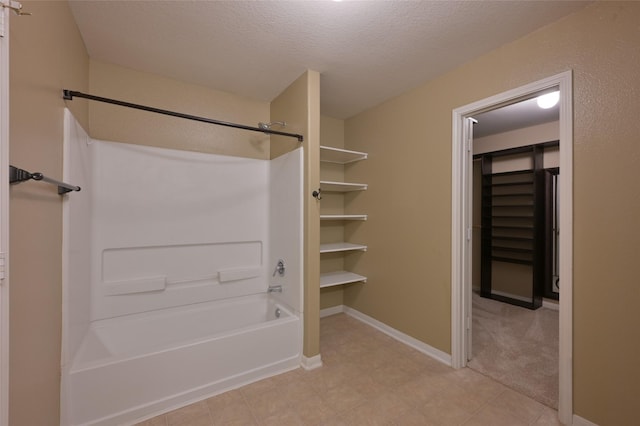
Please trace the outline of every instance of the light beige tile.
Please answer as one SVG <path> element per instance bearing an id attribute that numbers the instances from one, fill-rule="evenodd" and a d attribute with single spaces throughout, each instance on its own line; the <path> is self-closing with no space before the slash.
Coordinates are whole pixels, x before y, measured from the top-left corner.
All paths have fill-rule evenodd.
<path id="1" fill-rule="evenodd" d="M 540 416 L 533 424 L 533 426 L 563 426 L 558 417 L 558 412 L 553 409 L 548 407 L 544 407 Z"/>
<path id="2" fill-rule="evenodd" d="M 287 409 L 274 414 L 258 421 L 261 426 L 304 426 L 304 423 L 295 410 Z"/>
<path id="3" fill-rule="evenodd" d="M 394 364 L 386 364 L 374 370 L 372 373 L 374 380 L 384 386 L 391 387 L 399 386 L 410 381 L 414 376 L 413 374 L 402 369 L 403 368 Z"/>
<path id="4" fill-rule="evenodd" d="M 393 421 L 393 424 L 397 426 L 440 426 L 440 424 L 429 420 L 422 412 L 416 409 L 412 409 Z"/>
<path id="5" fill-rule="evenodd" d="M 165 415 L 161 415 L 145 421 L 136 424 L 135 426 L 167 426 L 166 417 Z"/>
<path id="6" fill-rule="evenodd" d="M 395 389 L 396 394 L 404 400 L 408 404 L 413 407 L 425 404 L 425 403 L 434 398 L 440 393 L 440 387 L 434 384 L 432 380 L 427 376 L 423 375 L 419 375 L 419 376 L 400 386 Z"/>
<path id="7" fill-rule="evenodd" d="M 276 390 L 278 397 L 282 397 L 287 401 L 289 405 L 295 405 L 310 399 L 318 399 L 319 395 L 310 383 L 305 380 L 297 380 L 282 385 Z"/>
<path id="8" fill-rule="evenodd" d="M 323 399 L 319 398 L 307 400 L 296 405 L 298 415 L 305 425 L 313 426 L 325 424 L 332 416 L 336 415 L 335 408 L 326 403 Z"/>
<path id="9" fill-rule="evenodd" d="M 273 377 L 274 383 L 275 381 L 276 386 L 297 381 L 302 379 L 305 377 L 306 371 L 301 368 L 297 368 L 281 374 Z"/>
<path id="10" fill-rule="evenodd" d="M 368 350 L 357 359 L 361 366 L 361 368 L 369 371 L 380 367 L 392 363 L 396 357 L 395 353 L 391 350 L 383 347 L 375 347 L 374 349 Z"/>
<path id="11" fill-rule="evenodd" d="M 222 409 L 228 405 L 245 402 L 244 398 L 240 390 L 235 389 L 209 398 L 205 400 L 211 412 L 217 411 Z"/>
<path id="12" fill-rule="evenodd" d="M 471 417 L 471 413 L 457 403 L 450 400 L 444 397 L 438 396 L 418 407 L 418 408 L 427 419 L 430 422 L 442 425 L 450 426 L 459 425 L 465 422 Z"/>
<path id="13" fill-rule="evenodd" d="M 527 424 L 531 423 L 539 417 L 545 407 L 544 405 L 528 397 L 510 389 L 507 389 L 490 402 L 491 405 L 498 407 L 510 413 Z"/>
<path id="14" fill-rule="evenodd" d="M 259 396 L 269 392 L 278 385 L 278 380 L 275 376 L 269 378 L 258 381 L 242 387 L 240 391 L 244 396 L 250 398 L 255 396 Z"/>
<path id="15" fill-rule="evenodd" d="M 450 403 L 458 405 L 468 412 L 473 413 L 477 411 L 483 406 L 498 397 L 501 393 L 496 390 L 489 392 L 483 392 L 476 389 L 471 384 L 465 385 L 460 385 L 458 381 L 453 381 L 440 388 L 439 396 L 447 399 Z"/>
<path id="16" fill-rule="evenodd" d="M 386 386 L 384 386 L 374 380 L 371 375 L 363 373 L 349 382 L 350 386 L 357 391 L 366 399 L 371 399 L 375 398 L 390 389 Z"/>
<path id="17" fill-rule="evenodd" d="M 216 423 L 215 426 L 256 426 L 259 424 L 252 420 L 231 420 L 227 422 L 224 422 Z"/>
<path id="18" fill-rule="evenodd" d="M 394 424 L 384 416 L 380 416 L 370 410 L 370 406 L 359 406 L 344 414 L 343 420 L 347 425 L 354 426 L 391 426 Z"/>
<path id="19" fill-rule="evenodd" d="M 359 391 L 348 385 L 344 385 L 332 388 L 321 394 L 322 400 L 332 408 L 337 413 L 341 413 L 346 410 L 351 409 L 365 402 L 366 400 L 364 396 Z"/>
<path id="20" fill-rule="evenodd" d="M 250 423 L 254 421 L 254 419 L 250 408 L 240 391 L 234 390 L 206 400 L 210 413 L 212 419 L 215 425 L 238 421 L 243 421 Z"/>
<path id="21" fill-rule="evenodd" d="M 529 424 L 515 416 L 508 410 L 488 404 L 471 417 L 468 421 L 464 423 L 464 426 L 525 426 Z"/>
<path id="22" fill-rule="evenodd" d="M 167 424 L 169 426 L 212 426 L 213 424 L 206 401 L 201 401 L 176 410 L 175 410 L 166 414 Z"/>
<path id="23" fill-rule="evenodd" d="M 464 368 L 457 370 L 453 370 L 453 373 L 457 379 L 456 383 L 462 387 L 470 389 L 475 392 L 485 395 L 490 399 L 492 399 L 508 389 L 507 387 L 494 380 L 475 371 L 469 368 Z"/>
<path id="24" fill-rule="evenodd" d="M 263 419 L 274 415 L 288 409 L 288 402 L 280 395 L 275 391 L 271 392 L 268 392 L 261 395 L 255 395 L 251 397 L 246 397 L 247 403 L 251 410 L 255 419 L 259 422 Z"/>
<path id="25" fill-rule="evenodd" d="M 315 391 L 321 394 L 326 392 L 334 388 L 347 384 L 351 380 L 357 377 L 361 373 L 358 371 L 354 371 L 353 369 L 343 365 L 328 365 L 312 371 L 306 376 L 307 382 L 311 384 Z"/>
<path id="26" fill-rule="evenodd" d="M 363 406 L 369 406 L 371 412 L 375 416 L 388 422 L 390 422 L 398 418 L 410 410 L 412 407 L 399 396 L 392 391 L 386 393 L 381 395 L 375 399 L 368 402 Z"/>

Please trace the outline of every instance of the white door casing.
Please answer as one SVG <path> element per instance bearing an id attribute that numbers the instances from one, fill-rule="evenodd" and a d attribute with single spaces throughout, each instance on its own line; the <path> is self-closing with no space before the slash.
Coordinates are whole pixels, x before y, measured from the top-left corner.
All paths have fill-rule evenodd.
<path id="1" fill-rule="evenodd" d="M 558 409 L 559 419 L 565 424 L 571 424 L 573 415 L 572 396 L 572 335 L 573 279 L 573 130 L 572 99 L 572 73 L 570 70 L 547 78 L 455 109 L 452 113 L 452 264 L 451 274 L 452 280 L 451 356 L 453 368 L 466 367 L 468 352 L 467 326 L 470 319 L 471 307 L 469 302 L 471 259 L 469 255 L 470 242 L 467 238 L 470 204 L 472 188 L 469 177 L 472 172 L 472 164 L 467 153 L 467 146 L 465 126 L 470 116 L 507 104 L 512 103 L 543 90 L 558 87 L 560 92 L 559 114 L 560 118 L 560 169 L 564 178 L 560 181 L 560 242 L 560 274 L 563 284 L 560 291 L 559 340 L 559 394 Z"/>
<path id="2" fill-rule="evenodd" d="M 9 16 L 12 8 L 20 9 L 21 4 L 7 0 L 1 0 L 0 19 L 0 426 L 8 426 L 9 350 L 9 273 L 8 269 L 9 229 L 9 82 Z"/>

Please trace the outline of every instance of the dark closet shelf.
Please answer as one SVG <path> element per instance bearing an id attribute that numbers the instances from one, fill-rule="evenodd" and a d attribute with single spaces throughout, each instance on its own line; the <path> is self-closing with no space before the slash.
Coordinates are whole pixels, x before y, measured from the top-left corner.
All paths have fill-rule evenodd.
<path id="1" fill-rule="evenodd" d="M 533 265 L 534 262 L 531 260 L 518 259 L 505 257 L 495 256 L 491 256 L 491 260 L 501 262 L 518 264 L 527 265 Z"/>
<path id="2" fill-rule="evenodd" d="M 509 241 L 528 242 L 533 242 L 535 238 L 531 237 L 526 237 L 504 236 L 498 236 L 494 235 L 483 239 L 492 240 Z"/>
<path id="3" fill-rule="evenodd" d="M 520 226 L 500 225 L 494 225 L 493 224 L 492 229 L 497 230 L 518 230 L 533 231 L 535 227 L 531 226 Z"/>
<path id="4" fill-rule="evenodd" d="M 523 186 L 528 185 L 533 185 L 534 181 L 528 180 L 530 181 L 516 181 L 512 182 L 496 183 L 486 184 L 486 186 L 489 186 L 494 188 L 499 187 Z"/>
<path id="5" fill-rule="evenodd" d="M 502 197 L 530 197 L 534 195 L 533 192 L 521 192 L 517 193 L 513 193 L 495 194 L 487 195 L 487 197 L 499 198 Z"/>
<path id="6" fill-rule="evenodd" d="M 535 216 L 531 215 L 492 215 L 491 217 L 494 219 L 506 219 L 521 220 L 519 219 L 533 220 Z"/>
<path id="7" fill-rule="evenodd" d="M 514 176 L 528 174 L 533 174 L 535 170 L 531 169 L 524 169 L 526 170 L 522 170 L 503 172 L 493 173 L 490 175 L 494 178 L 498 177 L 510 176 Z"/>
<path id="8" fill-rule="evenodd" d="M 500 251 L 516 253 L 531 254 L 533 254 L 533 250 L 529 248 L 503 247 L 505 246 L 492 246 L 492 250 L 496 251 Z"/>
<path id="9" fill-rule="evenodd" d="M 533 203 L 529 204 L 523 203 L 515 203 L 511 204 L 493 204 L 492 207 L 495 208 L 526 208 L 531 209 L 535 206 L 534 205 Z"/>

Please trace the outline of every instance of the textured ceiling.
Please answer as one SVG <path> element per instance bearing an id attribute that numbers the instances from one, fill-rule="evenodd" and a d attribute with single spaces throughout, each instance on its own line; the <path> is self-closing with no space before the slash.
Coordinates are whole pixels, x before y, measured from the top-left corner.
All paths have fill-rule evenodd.
<path id="1" fill-rule="evenodd" d="M 414 87 L 478 56 L 584 7 L 589 2 L 575 1 L 214 1 L 128 1 L 72 0 L 71 7 L 91 58 L 161 75 L 264 101 L 270 101 L 308 68 L 321 72 L 321 112 L 336 118 L 347 118 Z"/>

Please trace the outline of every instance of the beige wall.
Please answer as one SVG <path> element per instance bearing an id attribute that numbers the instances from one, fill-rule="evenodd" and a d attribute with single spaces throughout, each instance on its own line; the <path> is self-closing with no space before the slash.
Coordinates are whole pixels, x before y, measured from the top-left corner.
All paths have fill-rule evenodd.
<path id="1" fill-rule="evenodd" d="M 347 180 L 366 179 L 370 184 L 368 197 L 355 199 L 352 204 L 369 213 L 368 225 L 360 230 L 370 247 L 360 267 L 369 278 L 365 287 L 345 290 L 345 303 L 443 351 L 450 352 L 451 236 L 451 113 L 452 109 L 573 68 L 574 118 L 574 411 L 580 416 L 601 425 L 633 424 L 637 416 L 637 397 L 640 393 L 640 337 L 637 326 L 640 322 L 640 292 L 638 288 L 640 240 L 640 191 L 638 181 L 640 123 L 637 119 L 640 79 L 637 68 L 640 61 L 640 2 L 598 2 L 581 11 L 489 53 L 407 93 L 346 121 L 345 136 L 347 148 L 369 151 L 369 160 L 347 173 Z"/>
<path id="2" fill-rule="evenodd" d="M 269 158 L 269 136 L 263 133 L 252 132 L 173 117 L 97 102 L 89 102 L 90 137 L 98 139 L 211 153 L 263 159 Z M 95 95 L 182 113 L 257 127 L 259 122 L 269 122 L 269 102 L 253 100 L 228 93 L 181 82 L 149 73 L 91 60 L 90 65 L 90 93 Z"/>
<path id="3" fill-rule="evenodd" d="M 310 358 L 319 354 L 319 318 L 320 300 L 319 277 L 319 246 L 320 242 L 319 215 L 320 210 L 319 203 L 311 194 L 319 185 L 320 109 L 320 76 L 318 72 L 308 70 L 271 102 L 271 121 L 287 121 L 286 131 L 304 135 L 304 183 L 303 187 L 304 217 L 304 331 L 303 352 L 306 357 Z M 299 143 L 296 139 L 280 136 L 272 136 L 272 145 L 271 154 L 273 158 L 298 147 Z"/>
<path id="4" fill-rule="evenodd" d="M 32 181 L 12 186 L 10 192 L 10 351 L 9 424 L 17 426 L 36 425 L 59 425 L 61 322 L 61 274 L 62 202 L 55 186 Z M 63 112 L 65 104 L 62 98 L 62 88 L 69 88 L 84 91 L 88 90 L 88 56 L 66 2 L 41 2 L 23 1 L 24 10 L 34 15 L 18 17 L 11 13 L 10 57 L 10 164 L 57 178 L 62 178 Z M 86 128 L 89 121 L 86 102 L 75 102 L 69 105 L 75 115 Z"/>

